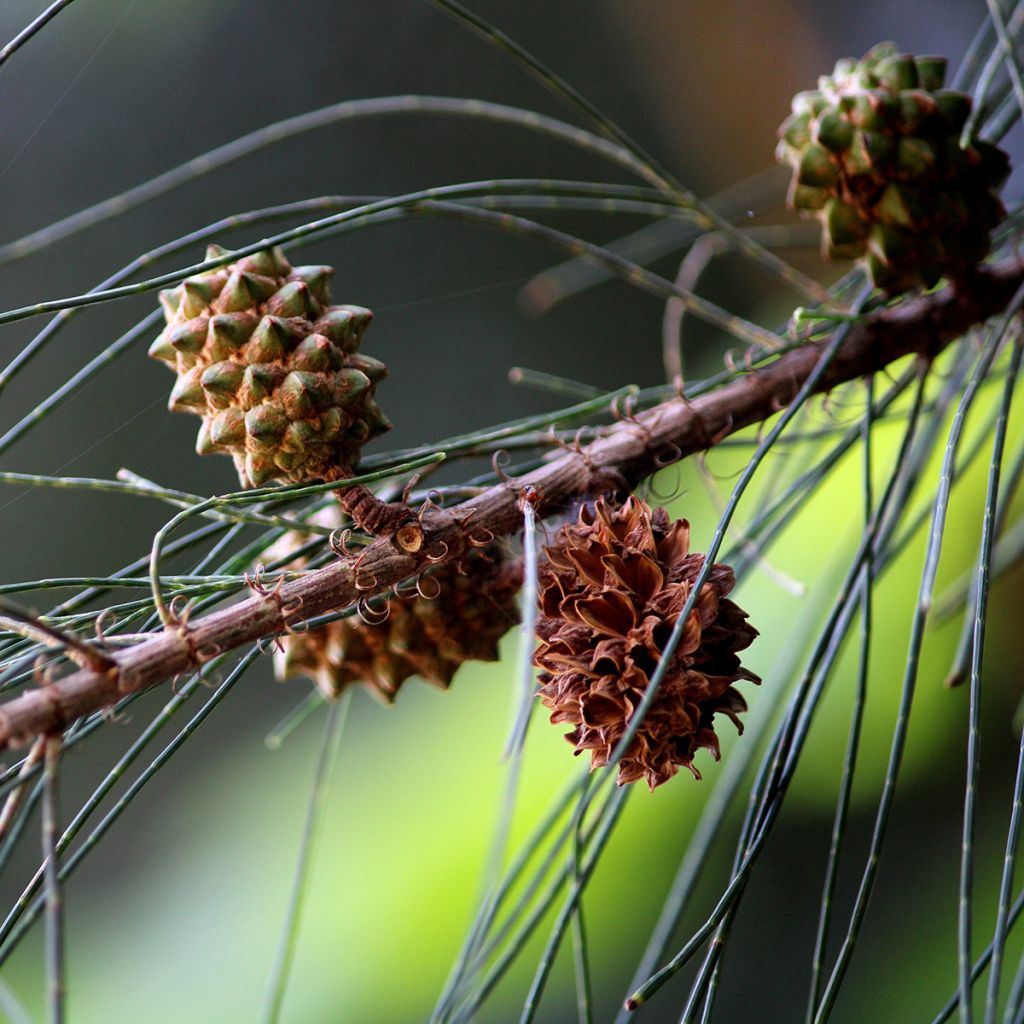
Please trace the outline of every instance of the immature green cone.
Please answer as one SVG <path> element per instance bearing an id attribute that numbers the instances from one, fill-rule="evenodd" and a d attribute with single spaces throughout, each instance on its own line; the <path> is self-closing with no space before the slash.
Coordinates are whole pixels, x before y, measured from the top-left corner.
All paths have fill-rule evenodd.
<path id="1" fill-rule="evenodd" d="M 823 228 L 822 252 L 829 258 L 863 259 L 876 286 L 890 293 L 934 285 L 942 276 L 959 277 L 969 273 L 989 252 L 991 231 L 1006 214 L 997 191 L 1009 173 L 1009 159 L 1001 148 L 974 138 L 961 147 L 960 136 L 972 108 L 971 96 L 943 88 L 946 66 L 944 57 L 902 55 L 891 42 L 875 46 L 859 61 L 840 59 L 832 76 L 820 77 L 818 90 L 799 93 L 792 102 L 793 114 L 780 126 L 776 158 L 794 168 L 788 199 L 791 207 L 819 220 Z"/>
<path id="2" fill-rule="evenodd" d="M 504 547 L 496 542 L 484 548 L 472 548 L 457 562 L 441 566 L 423 582 L 422 590 L 407 596 L 390 596 L 387 616 L 382 622 L 367 622 L 356 616 L 338 620 L 316 630 L 284 637 L 274 663 L 279 679 L 303 675 L 311 678 L 327 699 L 335 699 L 348 686 L 361 682 L 382 702 L 391 704 L 403 683 L 413 675 L 446 690 L 459 667 L 468 660 L 497 661 L 499 640 L 519 619 L 516 595 L 521 585 L 520 564 L 508 558 Z M 309 538 L 301 534 L 288 535 L 267 556 L 280 558 Z M 330 509 L 318 520 L 324 525 L 338 525 L 337 510 Z"/>
<path id="3" fill-rule="evenodd" d="M 276 247 L 193 277 L 160 294 L 167 326 L 150 348 L 150 355 L 168 364 L 179 375 L 168 402 L 172 411 L 192 412 L 203 419 L 196 444 L 199 454 L 221 453 L 232 456 L 243 487 L 256 487 L 278 478 L 293 483 L 319 479 L 332 480 L 348 475 L 358 462 L 362 445 L 392 426 L 373 400 L 376 385 L 386 374 L 385 364 L 356 352 L 373 313 L 355 305 L 330 306 L 328 281 L 333 269 L 322 266 L 293 267 Z M 223 255 L 226 251 L 211 245 L 206 259 Z"/>

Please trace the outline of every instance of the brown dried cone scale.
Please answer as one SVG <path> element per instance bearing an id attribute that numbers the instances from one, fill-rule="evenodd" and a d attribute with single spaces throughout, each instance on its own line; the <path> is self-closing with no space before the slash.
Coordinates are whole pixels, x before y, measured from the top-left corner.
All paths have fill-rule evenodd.
<path id="1" fill-rule="evenodd" d="M 859 60 L 841 59 L 832 75 L 819 78 L 819 89 L 800 93 L 793 99 L 791 116 L 781 125 L 777 158 L 794 169 L 788 198 L 790 206 L 821 221 L 823 229 L 822 251 L 829 258 L 862 258 L 877 286 L 893 294 L 919 286 L 932 287 L 942 276 L 961 277 L 970 273 L 989 251 L 991 231 L 1006 214 L 996 191 L 1010 172 L 1007 154 L 994 145 L 974 138 L 960 142 L 973 103 L 967 94 L 943 88 L 947 61 L 943 57 L 902 55 L 893 43 L 882 43 Z"/>
<path id="2" fill-rule="evenodd" d="M 578 754 L 590 750 L 592 769 L 606 764 L 644 696 L 677 619 L 704 564 L 704 555 L 689 552 L 689 524 L 683 519 L 670 524 L 667 513 L 633 497 L 617 509 L 602 499 L 581 509 L 577 522 L 561 527 L 540 574 L 540 640 L 534 662 L 541 668 L 539 698 L 552 712 L 550 721 L 574 726 L 567 738 Z M 713 727 L 715 714 L 724 714 L 742 731 L 738 715 L 746 709 L 744 697 L 731 685 L 741 679 L 759 683 L 759 677 L 742 666 L 737 654 L 758 636 L 744 612 L 726 596 L 734 586 L 734 574 L 728 566 L 715 564 L 702 588 L 658 693 L 618 770 L 619 785 L 644 778 L 652 790 L 685 766 L 700 779 L 692 758 L 703 747 L 719 758 L 719 743 Z"/>
<path id="3" fill-rule="evenodd" d="M 390 597 L 387 618 L 381 622 L 366 622 L 356 616 L 338 620 L 314 631 L 286 636 L 275 659 L 278 677 L 309 676 L 328 699 L 335 699 L 349 684 L 364 683 L 381 702 L 392 703 L 403 682 L 414 675 L 441 688 L 447 688 L 459 667 L 468 660 L 497 661 L 499 639 L 520 619 L 516 597 L 521 585 L 521 566 L 507 557 L 504 546 L 496 542 L 484 548 L 472 548 L 457 562 L 443 565 L 424 582 L 423 593 Z M 293 533 L 283 541 L 293 549 L 309 538 Z M 320 521 L 325 525 L 338 525 L 331 509 Z M 283 557 L 283 547 L 267 554 Z"/>
<path id="4" fill-rule="evenodd" d="M 281 250 L 274 248 L 189 278 L 175 288 L 160 293 L 167 326 L 150 348 L 150 355 L 170 366 L 178 376 L 169 401 L 170 410 L 194 413 L 202 418 L 196 446 L 199 454 L 221 453 L 232 457 L 243 487 L 257 487 L 276 479 L 292 483 L 341 480 L 352 476 L 364 444 L 392 427 L 375 402 L 375 387 L 388 373 L 384 364 L 357 351 L 373 315 L 369 309 L 351 305 L 331 305 L 328 281 L 334 270 L 326 266 L 291 266 Z M 408 508 L 385 505 L 363 486 L 338 491 L 339 502 L 358 524 L 376 533 L 395 532 L 416 517 Z M 417 528 L 406 547 L 418 548 L 422 535 Z M 224 255 L 226 251 L 211 245 L 206 259 Z"/>

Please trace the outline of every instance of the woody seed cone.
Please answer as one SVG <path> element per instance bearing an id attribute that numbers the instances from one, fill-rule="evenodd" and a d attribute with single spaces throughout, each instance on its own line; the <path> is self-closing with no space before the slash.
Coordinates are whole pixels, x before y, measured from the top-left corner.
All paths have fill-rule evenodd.
<path id="1" fill-rule="evenodd" d="M 826 257 L 862 259 L 876 286 L 890 293 L 935 285 L 942 276 L 959 277 L 969 273 L 989 252 L 991 231 L 1006 215 L 997 190 L 1010 172 L 1006 152 L 978 138 L 960 139 L 973 105 L 969 95 L 943 88 L 946 64 L 943 57 L 902 55 L 893 43 L 882 43 L 859 60 L 839 60 L 832 75 L 819 78 L 819 89 L 800 93 L 793 99 L 791 116 L 781 125 L 777 159 L 793 167 L 789 206 L 819 220 L 823 228 L 822 250 Z"/>
<path id="2" fill-rule="evenodd" d="M 284 637 L 275 662 L 279 679 L 301 675 L 311 678 L 326 697 L 334 700 L 349 684 L 364 683 L 373 695 L 385 703 L 393 702 L 402 684 L 413 675 L 446 690 L 459 667 L 468 660 L 497 661 L 499 640 L 519 619 L 516 596 L 521 584 L 521 569 L 497 542 L 482 548 L 471 548 L 459 561 L 441 566 L 425 581 L 422 594 L 390 597 L 387 618 L 381 622 L 366 622 L 354 615 L 312 631 Z M 293 551 L 309 537 L 291 533 L 269 556 L 283 558 L 289 545 Z M 338 526 L 338 510 L 331 508 L 318 518 L 322 525 Z"/>
<path id="3" fill-rule="evenodd" d="M 561 527 L 540 576 L 541 608 L 535 664 L 541 668 L 539 695 L 555 723 L 568 723 L 574 728 L 566 737 L 578 754 L 589 750 L 593 769 L 606 764 L 643 699 L 679 615 L 704 564 L 704 555 L 689 552 L 689 525 L 684 519 L 670 524 L 667 513 L 632 497 L 619 509 L 602 499 L 581 509 L 577 522 Z M 724 714 L 742 731 L 738 715 L 746 709 L 745 699 L 732 684 L 740 680 L 760 682 L 759 677 L 741 665 L 737 652 L 747 647 L 757 635 L 743 611 L 726 597 L 735 583 L 731 568 L 716 563 L 703 584 L 654 701 L 618 769 L 619 785 L 644 778 L 652 790 L 685 767 L 700 779 L 693 757 L 703 747 L 719 758 L 719 744 L 714 727 L 715 714 Z"/>
<path id="4" fill-rule="evenodd" d="M 232 456 L 243 487 L 255 487 L 276 479 L 294 483 L 347 477 L 357 464 L 362 445 L 392 426 L 374 402 L 375 385 L 387 374 L 384 364 L 356 351 L 373 313 L 359 306 L 331 306 L 328 284 L 333 269 L 323 266 L 292 267 L 279 249 L 271 249 L 195 276 L 160 294 L 167 325 L 148 352 L 174 369 L 178 377 L 169 399 L 170 410 L 193 413 L 203 418 L 196 445 L 199 454 L 221 453 Z M 211 245 L 207 260 L 226 253 Z"/>

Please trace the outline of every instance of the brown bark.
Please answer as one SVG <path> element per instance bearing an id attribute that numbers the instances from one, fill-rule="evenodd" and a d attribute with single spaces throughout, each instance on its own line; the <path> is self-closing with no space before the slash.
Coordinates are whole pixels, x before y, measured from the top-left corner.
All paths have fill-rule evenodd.
<path id="1" fill-rule="evenodd" d="M 423 542 L 423 532 L 416 513 L 408 506 L 400 503 L 389 503 L 382 500 L 364 485 L 357 484 L 335 492 L 340 507 L 357 527 L 374 536 L 390 538 L 402 550 L 413 553 L 419 550 Z"/>
<path id="2" fill-rule="evenodd" d="M 402 550 L 383 537 L 359 554 L 287 583 L 271 594 L 258 595 L 158 635 L 114 656 L 117 664 L 107 670 L 81 669 L 43 688 L 25 693 L 0 707 L 0 748 L 23 745 L 42 733 L 53 733 L 78 717 L 110 705 L 125 694 L 156 685 L 233 648 L 280 634 L 287 624 L 345 607 L 412 577 L 431 562 L 454 559 L 470 544 L 517 531 L 523 519 L 517 505 L 523 487 L 534 487 L 540 496 L 539 515 L 565 508 L 574 497 L 625 484 L 633 486 L 659 468 L 669 452 L 676 459 L 705 449 L 732 433 L 763 420 L 790 403 L 819 360 L 821 346 L 809 343 L 690 402 L 674 399 L 613 426 L 608 434 L 583 449 L 583 454 L 569 452 L 513 482 L 500 484 L 449 511 L 433 510 L 424 517 L 422 546 L 415 551 Z M 981 268 L 972 280 L 881 310 L 854 327 L 817 385 L 821 392 L 881 368 L 912 352 L 931 357 L 974 325 L 1002 312 L 1024 280 L 1024 257 Z"/>

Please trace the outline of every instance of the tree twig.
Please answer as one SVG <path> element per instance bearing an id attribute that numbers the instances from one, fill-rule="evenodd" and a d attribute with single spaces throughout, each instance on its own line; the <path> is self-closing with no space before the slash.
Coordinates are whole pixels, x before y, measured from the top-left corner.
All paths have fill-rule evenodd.
<path id="1" fill-rule="evenodd" d="M 623 421 L 581 451 L 567 453 L 516 480 L 504 482 L 449 510 L 431 509 L 423 518 L 423 545 L 415 552 L 402 551 L 384 537 L 358 553 L 261 595 L 172 628 L 116 656 L 107 670 L 83 669 L 0 706 L 0 748 L 24 745 L 40 734 L 55 732 L 79 717 L 113 704 L 126 694 L 158 684 L 237 647 L 277 635 L 294 623 L 354 604 L 414 576 L 429 565 L 458 559 L 468 547 L 520 529 L 522 520 L 517 504 L 522 488 L 533 487 L 540 496 L 539 516 L 562 510 L 575 496 L 634 486 L 668 462 L 712 447 L 730 434 L 767 418 L 788 404 L 815 367 L 821 352 L 820 344 L 809 343 L 692 401 L 678 397 Z M 855 325 L 819 383 L 820 392 L 877 370 L 912 352 L 930 359 L 969 328 L 1002 311 L 1024 279 L 1024 256 L 980 268 L 971 279 L 881 310 Z"/>

